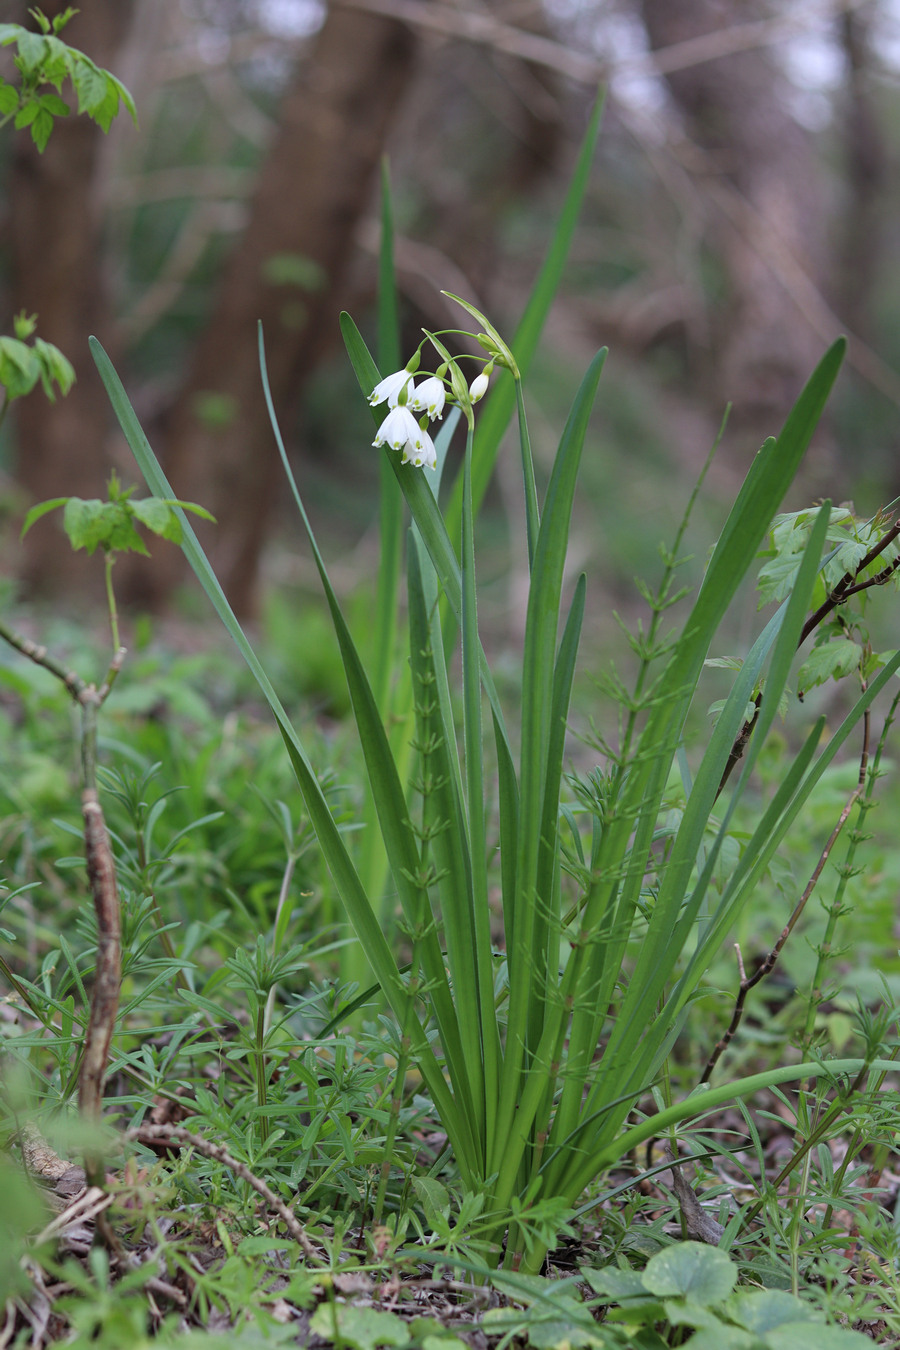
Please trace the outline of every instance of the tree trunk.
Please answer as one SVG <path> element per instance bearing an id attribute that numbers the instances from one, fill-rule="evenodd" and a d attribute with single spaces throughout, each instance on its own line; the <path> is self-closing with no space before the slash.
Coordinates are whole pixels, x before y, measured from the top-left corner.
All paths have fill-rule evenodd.
<path id="1" fill-rule="evenodd" d="M 778 259 L 792 258 L 815 281 L 820 274 L 823 253 L 821 197 L 809 137 L 789 113 L 785 80 L 767 49 L 757 48 L 691 66 L 667 75 L 667 83 L 684 116 L 688 136 L 705 152 L 695 180 L 699 191 L 714 198 L 709 208 L 713 237 L 726 274 L 727 299 L 711 316 L 710 356 L 717 400 L 733 399 L 735 425 L 760 437 L 776 429 L 822 351 L 823 339 L 808 325 L 785 283 L 788 278 Z M 761 0 L 642 0 L 642 13 L 652 47 L 660 48 L 768 15 Z"/>
<path id="2" fill-rule="evenodd" d="M 280 471 L 261 386 L 257 350 L 257 320 L 264 326 L 270 384 L 278 415 L 288 427 L 307 372 L 313 367 L 324 336 L 336 330 L 338 297 L 359 219 L 366 207 L 390 122 L 408 83 L 415 44 L 410 30 L 395 20 L 332 7 L 307 61 L 302 61 L 282 102 L 274 143 L 264 163 L 250 206 L 248 225 L 227 264 L 210 320 L 195 351 L 185 383 L 163 430 L 164 464 L 177 495 L 202 503 L 217 516 L 217 527 L 204 527 L 203 538 L 226 592 L 238 613 L 251 613 L 255 604 L 258 559 Z M 143 599 L 157 601 L 174 578 L 158 567 L 149 578 L 157 590 Z"/>
<path id="3" fill-rule="evenodd" d="M 12 310 L 38 314 L 38 335 L 58 346 L 74 365 L 78 379 L 70 394 L 51 405 L 39 389 L 14 407 L 19 480 L 32 502 L 63 495 L 102 496 L 108 467 L 107 438 L 111 418 L 108 401 L 89 354 L 87 338 L 93 332 L 106 344 L 110 336 L 110 320 L 101 262 L 102 216 L 96 190 L 103 134 L 93 121 L 76 115 L 71 86 L 64 86 L 63 95 L 72 106 L 70 118 L 58 120 L 44 154 L 40 155 L 26 131 L 15 133 L 10 180 L 10 265 Z M 102 579 L 96 563 L 73 554 L 51 524 L 42 524 L 26 535 L 20 576 L 31 593 L 71 594 Z M 62 32 L 62 37 L 104 67 L 112 68 L 132 16 L 133 0 L 92 0 Z M 50 18 L 66 8 L 66 0 L 49 0 L 41 6 Z M 32 28 L 25 3 L 21 5 L 17 21 Z"/>

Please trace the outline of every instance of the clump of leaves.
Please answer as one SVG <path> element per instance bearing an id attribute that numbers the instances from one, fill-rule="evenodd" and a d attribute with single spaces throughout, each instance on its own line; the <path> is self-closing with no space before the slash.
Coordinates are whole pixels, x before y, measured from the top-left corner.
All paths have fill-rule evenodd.
<path id="1" fill-rule="evenodd" d="M 664 1350 L 672 1344 L 686 1344 L 694 1350 L 827 1350 L 862 1350 L 873 1343 L 859 1332 L 824 1323 L 823 1314 L 799 1298 L 782 1290 L 738 1287 L 738 1269 L 723 1249 L 692 1241 L 670 1245 L 651 1257 L 642 1273 L 627 1267 L 582 1268 L 581 1277 L 596 1297 L 582 1302 L 577 1280 L 552 1281 L 536 1277 L 494 1276 L 494 1284 L 520 1305 L 488 1310 L 481 1326 L 488 1335 L 502 1335 L 501 1347 L 517 1336 L 539 1350 L 567 1347 L 595 1347 L 599 1350 L 640 1346 L 642 1350 Z M 595 1321 L 595 1309 L 606 1308 L 603 1324 Z"/>
<path id="2" fill-rule="evenodd" d="M 11 400 L 29 394 L 40 380 L 46 395 L 51 402 L 55 401 L 53 386 L 54 381 L 64 397 L 76 379 L 72 365 L 58 348 L 38 337 L 29 345 L 28 339 L 34 336 L 38 315 L 29 315 L 23 310 L 14 319 L 14 337 L 0 335 L 0 383 L 5 387 L 6 397 L 3 413 Z"/>
<path id="3" fill-rule="evenodd" d="M 42 153 L 53 131 L 56 118 L 69 115 L 70 107 L 60 95 L 64 81 L 69 78 L 77 96 L 77 112 L 89 116 L 107 133 L 122 104 L 136 123 L 136 109 L 129 91 L 112 73 L 100 67 L 85 54 L 62 41 L 59 34 L 78 11 L 69 6 L 50 21 L 38 8 L 29 11 L 41 32 L 35 32 L 14 23 L 0 23 L 0 46 L 16 46 L 15 66 L 21 77 L 18 86 L 0 77 L 0 126 L 13 119 L 16 129 L 28 128 L 35 144 Z M 46 85 L 57 92 L 46 91 Z"/>
<path id="4" fill-rule="evenodd" d="M 179 507 L 209 521 L 215 518 L 204 508 L 196 504 L 178 500 L 153 497 L 133 500 L 134 488 L 123 489 L 118 477 L 114 471 L 108 481 L 108 500 L 60 497 L 37 504 L 27 513 L 21 533 L 23 538 L 37 520 L 60 507 L 64 508 L 63 527 L 74 550 L 84 548 L 92 555 L 99 545 L 107 554 L 130 551 L 148 555 L 148 550 L 136 527 L 142 525 L 158 536 L 179 545 L 182 541 L 183 529 L 175 508 Z"/>

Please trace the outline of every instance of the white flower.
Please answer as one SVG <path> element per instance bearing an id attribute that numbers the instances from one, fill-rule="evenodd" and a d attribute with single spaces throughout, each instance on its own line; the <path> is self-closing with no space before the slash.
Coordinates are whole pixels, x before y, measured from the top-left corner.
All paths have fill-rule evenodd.
<path id="1" fill-rule="evenodd" d="M 395 450 L 403 449 L 410 442 L 416 443 L 423 435 L 415 418 L 406 406 L 393 406 L 380 427 L 373 445 L 377 447 L 385 443 Z"/>
<path id="2" fill-rule="evenodd" d="M 375 406 L 386 400 L 391 408 L 397 407 L 403 389 L 412 388 L 412 376 L 409 370 L 404 368 L 387 376 L 378 383 L 368 397 L 368 401 L 371 406 Z"/>
<path id="3" fill-rule="evenodd" d="M 483 370 L 479 375 L 474 378 L 469 387 L 469 394 L 472 402 L 474 403 L 480 400 L 487 390 L 489 382 L 489 375 Z"/>
<path id="4" fill-rule="evenodd" d="M 402 463 L 409 463 L 417 467 L 427 467 L 435 470 L 437 462 L 435 446 L 429 434 L 417 427 L 417 435 L 415 439 L 410 438 L 403 450 Z"/>
<path id="5" fill-rule="evenodd" d="M 427 411 L 429 418 L 433 420 L 441 418 L 445 401 L 445 388 L 442 380 L 435 376 L 430 376 L 415 388 L 408 401 L 408 407 L 421 411 Z"/>

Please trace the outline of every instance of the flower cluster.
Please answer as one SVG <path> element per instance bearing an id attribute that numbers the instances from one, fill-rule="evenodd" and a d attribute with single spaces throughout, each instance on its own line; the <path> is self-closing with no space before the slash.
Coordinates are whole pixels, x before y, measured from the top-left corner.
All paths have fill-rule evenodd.
<path id="1" fill-rule="evenodd" d="M 388 445 L 392 450 L 402 450 L 402 462 L 421 467 L 436 468 L 436 453 L 434 443 L 426 428 L 428 422 L 442 417 L 447 395 L 443 376 L 446 370 L 446 365 L 417 385 L 413 381 L 418 367 L 418 352 L 407 367 L 384 378 L 374 388 L 367 401 L 372 407 L 387 401 L 389 410 L 377 433 L 374 446 Z M 489 371 L 477 375 L 469 389 L 469 398 L 473 403 L 483 396 L 488 384 Z M 418 421 L 414 415 L 415 411 L 423 415 Z"/>

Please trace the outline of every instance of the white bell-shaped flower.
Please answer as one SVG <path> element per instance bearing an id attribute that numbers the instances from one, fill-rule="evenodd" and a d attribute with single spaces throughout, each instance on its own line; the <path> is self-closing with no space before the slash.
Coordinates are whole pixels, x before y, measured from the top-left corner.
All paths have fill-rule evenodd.
<path id="1" fill-rule="evenodd" d="M 371 406 L 376 406 L 386 400 L 391 408 L 397 407 L 404 389 L 408 393 L 412 386 L 412 375 L 410 371 L 404 368 L 387 376 L 378 383 L 368 397 L 368 401 Z"/>
<path id="2" fill-rule="evenodd" d="M 430 376 L 417 386 L 409 397 L 407 406 L 418 411 L 427 412 L 429 418 L 433 420 L 441 418 L 445 402 L 446 393 L 443 381 L 436 376 Z"/>
<path id="3" fill-rule="evenodd" d="M 410 441 L 414 441 L 423 435 L 415 418 L 408 407 L 393 406 L 381 425 L 373 445 L 377 447 L 386 444 L 395 450 L 402 450 Z"/>
<path id="4" fill-rule="evenodd" d="M 417 435 L 415 439 L 411 438 L 403 449 L 402 463 L 409 463 L 417 467 L 427 467 L 435 470 L 437 463 L 436 450 L 430 435 L 417 426 Z"/>

